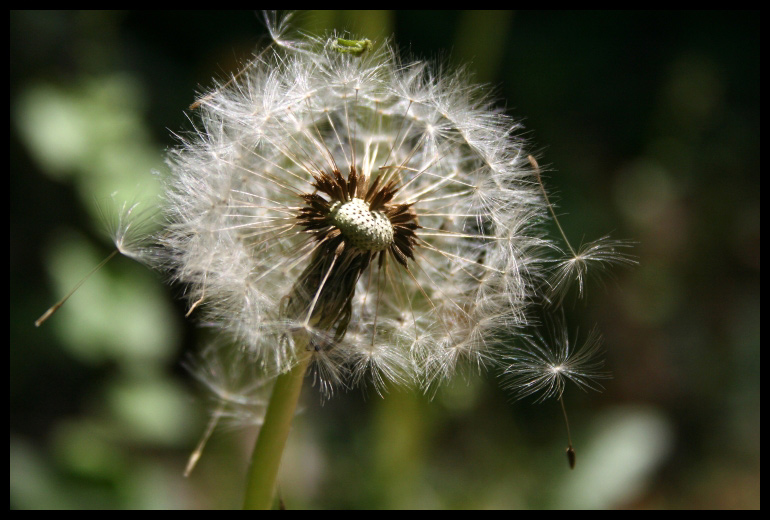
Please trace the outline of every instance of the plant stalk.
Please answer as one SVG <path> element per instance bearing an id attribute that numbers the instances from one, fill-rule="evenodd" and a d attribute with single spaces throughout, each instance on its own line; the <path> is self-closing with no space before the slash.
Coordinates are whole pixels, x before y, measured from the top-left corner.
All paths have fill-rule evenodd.
<path id="1" fill-rule="evenodd" d="M 258 435 L 252 457 L 248 477 L 244 505 L 244 509 L 269 510 L 273 504 L 280 464 L 307 369 L 312 355 L 303 348 L 298 349 L 302 355 L 291 370 L 277 377 L 262 426 Z"/>

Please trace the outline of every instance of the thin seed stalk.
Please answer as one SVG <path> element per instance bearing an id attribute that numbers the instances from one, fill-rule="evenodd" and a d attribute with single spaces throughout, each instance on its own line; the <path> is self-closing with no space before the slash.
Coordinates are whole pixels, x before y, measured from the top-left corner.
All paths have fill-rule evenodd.
<path id="1" fill-rule="evenodd" d="M 245 510 L 267 510 L 272 507 L 276 488 L 276 483 L 282 457 L 303 383 L 305 374 L 311 358 L 310 353 L 305 351 L 304 346 L 298 345 L 301 356 L 295 366 L 289 371 L 277 377 L 264 420 L 255 444 L 248 476 L 244 505 Z"/>

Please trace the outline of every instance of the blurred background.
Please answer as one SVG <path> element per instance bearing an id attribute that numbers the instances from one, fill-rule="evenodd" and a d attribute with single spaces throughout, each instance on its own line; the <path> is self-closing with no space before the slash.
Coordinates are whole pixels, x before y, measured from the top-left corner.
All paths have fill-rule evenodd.
<path id="1" fill-rule="evenodd" d="M 322 405 L 317 389 L 307 385 L 284 459 L 280 491 L 287 508 L 760 508 L 759 12 L 309 12 L 297 18 L 297 26 L 315 33 L 345 28 L 379 42 L 392 34 L 402 53 L 468 67 L 511 115 L 524 121 L 526 137 L 548 171 L 546 182 L 574 244 L 606 235 L 636 241 L 637 269 L 613 271 L 614 278 L 589 287 L 587 300 L 567 304 L 569 327 L 587 332 L 595 323 L 604 334 L 610 379 L 602 393 L 587 394 L 569 386 L 565 394 L 579 464 L 570 472 L 564 454 L 566 435 L 558 402 L 514 401 L 495 374 L 471 374 L 429 398 L 397 390 L 381 398 L 372 392 L 342 391 Z M 56 315 L 37 330 L 32 322 L 113 249 L 106 230 L 116 203 L 154 198 L 165 150 L 174 145 L 172 132 L 190 128 L 188 106 L 213 77 L 225 78 L 267 42 L 261 13 L 35 12 L 10 12 L 10 216 L 10 508 L 238 508 L 241 504 L 246 464 L 256 431 L 223 427 L 216 430 L 193 474 L 183 478 L 185 462 L 206 428 L 209 403 L 203 390 L 182 366 L 186 356 L 204 342 L 204 332 L 185 316 L 181 288 L 167 286 L 159 275 L 126 258 L 117 257 L 87 282 Z"/>

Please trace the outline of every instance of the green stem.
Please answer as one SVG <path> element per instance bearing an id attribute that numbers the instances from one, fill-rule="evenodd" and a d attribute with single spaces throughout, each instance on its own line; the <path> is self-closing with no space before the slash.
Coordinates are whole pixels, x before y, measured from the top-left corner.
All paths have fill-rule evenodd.
<path id="1" fill-rule="evenodd" d="M 311 356 L 301 348 L 302 353 L 295 366 L 288 372 L 280 375 L 276 380 L 264 420 L 255 445 L 249 471 L 244 504 L 244 509 L 255 509 L 266 510 L 272 508 L 278 473 L 282 456 L 289 433 L 292 421 Z"/>

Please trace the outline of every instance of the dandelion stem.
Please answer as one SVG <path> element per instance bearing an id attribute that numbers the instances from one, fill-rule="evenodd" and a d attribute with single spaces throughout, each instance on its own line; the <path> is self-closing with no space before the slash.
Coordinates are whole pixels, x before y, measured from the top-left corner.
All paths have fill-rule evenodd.
<path id="1" fill-rule="evenodd" d="M 545 199 L 547 205 L 562 236 L 573 257 L 579 257 L 571 245 L 562 227 L 561 226 L 550 201 L 541 178 L 540 169 L 538 164 L 534 157 L 530 155 L 528 158 L 530 163 L 533 168 L 540 187 Z"/>
<path id="2" fill-rule="evenodd" d="M 281 460 L 302 386 L 305 374 L 311 358 L 310 353 L 306 351 L 306 346 L 297 335 L 297 350 L 300 356 L 292 370 L 277 377 L 264 420 L 255 445 L 249 470 L 244 505 L 244 509 L 253 509 L 266 510 L 272 507 Z"/>

